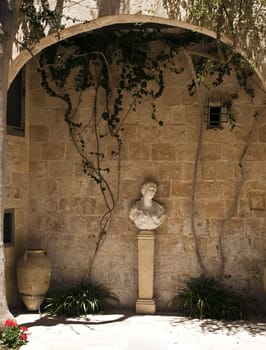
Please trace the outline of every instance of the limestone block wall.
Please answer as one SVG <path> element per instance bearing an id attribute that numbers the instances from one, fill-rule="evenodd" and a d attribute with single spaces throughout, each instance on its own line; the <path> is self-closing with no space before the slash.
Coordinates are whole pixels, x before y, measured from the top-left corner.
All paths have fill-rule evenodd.
<path id="1" fill-rule="evenodd" d="M 26 239 L 28 232 L 28 214 L 29 192 L 29 139 L 28 116 L 28 106 L 27 102 L 28 96 L 27 91 L 30 91 L 27 70 L 25 74 L 26 84 L 26 91 L 25 130 L 25 136 L 21 137 L 9 135 L 7 136 L 6 155 L 5 203 L 4 205 L 5 209 L 14 209 L 14 242 L 10 245 L 5 245 L 6 273 L 6 279 L 7 299 L 9 306 L 17 308 L 22 304 L 18 295 L 16 280 L 16 265 L 18 258 L 25 248 L 27 246 Z"/>
<path id="2" fill-rule="evenodd" d="M 195 253 L 195 245 L 191 225 L 191 201 L 195 160 L 201 111 L 197 97 L 188 95 L 186 86 L 192 77 L 185 57 L 181 57 L 178 64 L 184 66 L 184 72 L 178 76 L 168 72 L 164 94 L 158 102 L 157 117 L 165 122 L 161 127 L 149 117 L 151 110 L 148 98 L 129 116 L 125 124 L 121 166 L 120 197 L 112 224 L 96 256 L 92 274 L 97 281 L 106 283 L 119 297 L 122 305 L 134 308 L 137 296 L 137 230 L 127 216 L 132 203 L 140 197 L 140 186 L 146 180 L 154 180 L 158 185 L 156 199 L 167 208 L 168 220 L 156 231 L 155 294 L 159 307 L 163 308 L 178 287 L 182 286 L 186 278 L 198 276 L 201 272 Z M 235 103 L 236 126 L 232 131 L 227 123 L 222 130 L 208 130 L 204 123 L 198 171 L 195 204 L 195 225 L 199 248 L 205 265 L 211 274 L 216 275 L 220 267 L 219 233 L 223 224 L 222 244 L 225 260 L 225 274 L 229 285 L 254 296 L 261 301 L 263 297 L 262 273 L 266 262 L 266 114 L 262 112 L 254 126 L 254 107 L 249 98 L 243 92 Z M 39 78 L 34 62 L 29 62 L 30 80 L 35 83 L 29 87 L 30 141 L 30 194 L 28 244 L 30 248 L 43 248 L 47 251 L 52 263 L 52 287 L 72 285 L 86 275 L 88 265 L 93 255 L 99 232 L 99 220 L 104 210 L 102 198 L 97 184 L 83 173 L 80 158 L 74 148 L 63 118 L 64 110 L 61 102 L 48 96 L 39 84 Z M 115 172 L 116 160 L 112 152 L 113 144 L 107 140 L 104 148 L 106 165 L 112 169 L 107 176 L 111 185 L 115 187 Z M 80 119 L 85 118 L 90 110 L 89 95 L 84 95 L 78 112 Z M 226 81 L 221 94 L 234 90 L 237 82 L 232 77 Z M 243 180 L 239 163 L 246 146 L 249 132 L 252 138 L 242 165 Z M 256 107 L 262 111 L 262 95 L 257 88 Z M 239 183 L 241 187 L 235 211 L 230 215 Z M 202 95 L 207 100 L 207 90 Z"/>

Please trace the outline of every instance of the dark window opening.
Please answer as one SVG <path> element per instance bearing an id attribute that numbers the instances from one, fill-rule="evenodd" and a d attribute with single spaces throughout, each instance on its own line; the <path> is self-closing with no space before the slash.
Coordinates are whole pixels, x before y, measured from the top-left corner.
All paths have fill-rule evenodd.
<path id="1" fill-rule="evenodd" d="M 8 90 L 7 97 L 7 134 L 12 135 L 20 136 L 24 136 L 24 128 L 25 100 L 25 81 L 24 70 L 22 69 L 17 75 L 11 84 Z"/>
<path id="2" fill-rule="evenodd" d="M 210 106 L 209 109 L 209 117 L 208 128 L 221 128 L 221 107 L 219 106 Z"/>
<path id="3" fill-rule="evenodd" d="M 3 232 L 3 236 L 4 244 L 7 245 L 13 245 L 14 243 L 14 209 L 5 209 L 4 212 L 4 219 Z"/>

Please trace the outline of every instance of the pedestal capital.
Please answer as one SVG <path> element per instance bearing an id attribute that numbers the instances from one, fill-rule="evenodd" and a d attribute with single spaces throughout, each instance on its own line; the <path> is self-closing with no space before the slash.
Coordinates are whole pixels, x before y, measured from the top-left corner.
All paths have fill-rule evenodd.
<path id="1" fill-rule="evenodd" d="M 138 240 L 139 239 L 148 240 L 154 240 L 155 238 L 155 232 L 151 230 L 140 230 L 137 235 Z"/>

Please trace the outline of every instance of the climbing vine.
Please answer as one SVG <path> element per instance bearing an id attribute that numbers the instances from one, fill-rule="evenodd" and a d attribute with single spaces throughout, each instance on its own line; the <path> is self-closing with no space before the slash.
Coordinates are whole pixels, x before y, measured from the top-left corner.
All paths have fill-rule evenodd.
<path id="1" fill-rule="evenodd" d="M 234 73 L 239 85 L 238 89 L 231 93 L 223 105 L 226 109 L 230 124 L 232 129 L 236 126 L 234 114 L 232 110 L 234 100 L 238 99 L 241 89 L 247 94 L 252 104 L 255 96 L 255 91 L 252 85 L 252 78 L 254 73 L 252 67 L 237 53 L 233 53 L 229 52 L 230 60 L 227 57 L 226 48 L 224 48 L 225 63 L 214 59 L 210 60 L 210 58 L 202 57 L 193 62 L 192 57 L 186 53 L 192 75 L 192 81 L 188 86 L 188 91 L 190 95 L 197 94 L 199 103 L 201 110 L 201 115 L 198 135 L 197 146 L 194 165 L 192 187 L 192 201 L 190 215 L 191 224 L 193 237 L 195 242 L 195 252 L 200 268 L 205 276 L 209 276 L 209 272 L 202 258 L 199 245 L 199 239 L 196 231 L 195 218 L 195 212 L 196 192 L 198 168 L 203 131 L 204 117 L 204 105 L 201 85 L 205 84 L 204 89 L 215 88 L 222 84 L 226 76 Z M 246 144 L 245 144 L 238 164 L 240 172 L 240 179 L 236 186 L 232 203 L 224 219 L 221 219 L 221 223 L 218 235 L 218 242 L 217 247 L 220 260 L 220 265 L 217 274 L 218 278 L 224 278 L 225 258 L 223 248 L 223 240 L 225 224 L 232 219 L 236 212 L 240 193 L 244 182 L 244 173 L 243 169 L 244 161 L 256 124 L 259 114 L 255 109 L 253 117 L 254 117 L 252 126 L 247 136 Z"/>
<path id="2" fill-rule="evenodd" d="M 193 80 L 187 85 L 188 92 L 191 96 L 197 93 L 204 117 L 202 91 L 218 88 L 226 77 L 234 74 L 239 84 L 239 88 L 231 92 L 223 102 L 223 106 L 226 110 L 233 130 L 235 126 L 235 117 L 233 111 L 233 103 L 239 96 L 240 90 L 244 90 L 252 101 L 255 95 L 252 82 L 254 71 L 242 56 L 234 51 L 238 41 L 242 41 L 242 46 L 249 52 L 247 45 L 243 40 L 256 43 L 262 43 L 266 33 L 264 20 L 265 6 L 260 0 L 237 1 L 229 6 L 227 0 L 195 1 L 163 0 L 163 4 L 171 18 L 188 20 L 216 31 L 217 40 L 209 39 L 191 31 L 183 32 L 174 38 L 161 33 L 159 30 L 143 29 L 141 25 L 130 30 L 115 31 L 111 30 L 77 36 L 57 43 L 41 53 L 39 63 L 42 85 L 48 94 L 63 101 L 65 108 L 64 116 L 74 146 L 80 156 L 84 173 L 98 184 L 105 204 L 106 209 L 99 222 L 100 233 L 88 273 L 90 274 L 94 259 L 108 232 L 120 194 L 120 172 L 124 125 L 127 118 L 145 99 L 150 101 L 150 113 L 152 120 L 163 127 L 163 121 L 158 116 L 156 110 L 156 100 L 164 93 L 165 81 L 164 74 L 167 69 L 179 75 L 183 72 L 183 68 L 176 65 L 176 57 L 181 53 L 187 57 Z M 45 35 L 54 32 L 60 40 L 60 32 L 63 28 L 62 24 L 62 9 L 58 5 L 52 10 L 48 0 L 40 0 L 37 7 L 34 0 L 22 0 L 20 9 L 22 17 L 20 24 L 24 38 L 16 43 L 30 51 Z M 197 176 L 203 120 L 201 120 L 194 171 L 191 217 L 193 233 L 196 244 L 196 254 L 203 273 L 208 274 L 200 254 L 194 221 L 194 210 Z M 221 261 L 221 275 L 224 268 L 224 260 L 222 248 L 223 226 L 234 214 L 241 185 L 237 185 L 234 203 L 227 218 L 222 221 L 219 242 Z M 116 170 L 105 166 L 106 155 L 104 146 L 106 139 L 113 141 L 112 157 L 116 160 Z M 90 95 L 87 118 L 79 116 L 79 107 L 84 101 L 86 92 Z M 161 40 L 162 48 L 158 54 L 151 53 L 150 43 Z M 221 43 L 221 36 L 225 34 L 233 38 L 233 47 L 230 48 Z M 116 183 L 114 187 L 108 181 L 109 172 L 116 172 Z M 241 166 L 248 147 L 248 141 L 242 155 Z M 256 121 L 259 112 L 255 111 L 254 116 Z M 204 42 L 204 52 L 199 44 Z"/>
<path id="3" fill-rule="evenodd" d="M 41 52 L 39 63 L 42 85 L 48 94 L 63 101 L 65 105 L 65 119 L 74 145 L 81 158 L 84 173 L 98 184 L 105 204 L 106 210 L 100 221 L 100 237 L 96 247 L 95 254 L 105 238 L 114 214 L 120 191 L 120 173 L 121 151 L 123 144 L 123 136 L 124 124 L 130 112 L 134 112 L 143 99 L 149 97 L 151 102 L 150 109 L 150 115 L 152 120 L 162 126 L 164 122 L 156 115 L 156 101 L 162 94 L 165 86 L 164 75 L 165 70 L 169 70 L 178 75 L 183 72 L 183 68 L 175 66 L 175 58 L 181 46 L 172 41 L 162 38 L 159 31 L 111 31 L 82 35 L 59 43 Z M 82 100 L 82 93 L 89 92 L 91 98 L 90 112 L 84 120 L 80 120 L 77 115 L 78 107 Z M 112 156 L 117 162 L 116 170 L 104 166 L 106 156 L 103 150 L 106 139 L 113 140 Z M 157 54 L 152 55 L 148 52 L 150 43 L 161 38 L 164 42 L 163 49 Z M 107 173 L 116 171 L 116 188 L 112 187 L 108 180 L 108 174 Z M 99 98 L 104 100 L 103 105 L 99 107 Z M 193 39 L 197 41 L 199 36 L 195 34 Z"/>
<path id="4" fill-rule="evenodd" d="M 250 82 L 253 75 L 253 70 L 241 56 L 223 45 L 218 49 L 213 43 L 212 39 L 207 39 L 208 49 L 204 52 L 195 49 L 195 45 L 200 44 L 203 39 L 202 35 L 192 32 L 185 32 L 174 38 L 170 38 L 162 34 L 160 30 L 153 30 L 137 28 L 132 30 L 108 31 L 100 31 L 96 33 L 84 34 L 61 42 L 46 49 L 41 53 L 39 63 L 42 85 L 48 94 L 63 101 L 65 105 L 65 112 L 64 116 L 74 145 L 81 158 L 84 173 L 98 184 L 105 203 L 106 210 L 103 214 L 100 221 L 100 234 L 95 250 L 93 260 L 107 233 L 119 198 L 120 188 L 120 176 L 121 150 L 123 146 L 123 132 L 125 122 L 130 112 L 134 112 L 139 104 L 146 98 L 150 101 L 150 117 L 162 127 L 164 122 L 158 116 L 156 110 L 156 101 L 163 93 L 165 86 L 164 71 L 169 70 L 178 75 L 182 73 L 184 69 L 176 64 L 178 54 L 185 54 L 189 61 L 193 80 L 187 85 L 188 92 L 191 96 L 202 89 L 214 89 L 223 83 L 225 77 L 234 74 L 239 84 L 239 88 L 232 92 L 224 102 L 232 128 L 236 125 L 232 108 L 234 100 L 238 98 L 240 89 L 244 90 L 250 98 L 254 98 L 254 89 Z M 104 151 L 104 144 L 107 139 L 113 141 L 112 157 L 118 162 L 115 170 L 105 166 L 106 155 Z M 85 119 L 78 116 L 78 110 L 86 92 L 89 92 L 90 100 L 89 112 Z M 150 44 L 160 40 L 162 50 L 156 54 L 151 52 Z M 116 184 L 114 189 L 109 183 L 108 178 L 109 172 L 116 172 Z M 197 256 L 202 269 L 207 273 L 198 250 Z M 220 60 L 219 49 L 223 51 L 223 61 Z M 194 171 L 194 182 L 196 185 L 197 171 Z M 192 222 L 194 217 L 194 210 L 192 205 Z M 198 165 L 198 157 L 195 163 L 195 170 Z M 223 255 L 220 241 L 221 257 Z M 197 237 L 194 229 L 195 242 Z M 190 51 L 193 45 L 195 51 Z M 200 147 L 201 139 L 197 145 Z M 99 103 L 100 99 L 105 102 Z"/>

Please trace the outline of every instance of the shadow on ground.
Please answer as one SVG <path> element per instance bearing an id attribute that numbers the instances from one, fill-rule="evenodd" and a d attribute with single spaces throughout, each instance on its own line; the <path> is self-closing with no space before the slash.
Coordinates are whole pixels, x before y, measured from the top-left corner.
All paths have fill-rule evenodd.
<path id="1" fill-rule="evenodd" d="M 266 321 L 265 319 L 250 321 L 241 321 L 243 320 L 237 321 L 221 321 L 209 319 L 204 320 L 194 319 L 190 319 L 185 317 L 181 317 L 173 320 L 171 323 L 172 326 L 178 326 L 181 324 L 185 325 L 186 324 L 193 324 L 201 328 L 203 332 L 214 333 L 223 333 L 227 335 L 233 335 L 239 333 L 240 331 L 244 331 L 253 336 L 260 335 L 266 335 Z"/>
<path id="2" fill-rule="evenodd" d="M 266 335 L 266 317 L 264 316 L 259 317 L 249 320 L 231 321 L 221 321 L 208 319 L 202 320 L 189 318 L 171 313 L 159 313 L 153 316 L 163 317 L 165 316 L 169 318 L 169 326 L 174 328 L 180 326 L 186 327 L 188 329 L 192 327 L 200 329 L 205 333 L 222 333 L 226 335 L 234 335 L 240 332 L 244 332 L 255 337 L 257 335 Z M 60 324 L 67 325 L 83 325 L 89 328 L 93 329 L 93 326 L 99 325 L 119 323 L 136 316 L 142 317 L 133 312 L 123 311 L 118 311 L 111 313 L 105 313 L 97 315 L 89 315 L 82 317 L 75 317 L 77 318 L 60 316 L 54 317 L 47 317 L 42 315 L 38 318 L 30 322 L 23 323 L 24 326 L 31 327 L 41 326 L 52 327 Z M 152 315 L 142 315 L 143 317 Z"/>
<path id="3" fill-rule="evenodd" d="M 39 315 L 41 317 L 33 321 L 20 324 L 29 327 L 44 326 L 48 327 L 52 327 L 60 324 L 69 325 L 83 325 L 87 326 L 100 325 L 120 322 L 124 321 L 133 315 L 132 314 L 115 313 L 111 314 L 99 314 L 100 317 L 97 320 L 97 315 L 90 315 L 82 317 L 67 317 L 61 316 L 51 317 Z"/>

